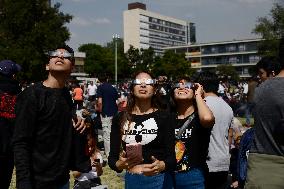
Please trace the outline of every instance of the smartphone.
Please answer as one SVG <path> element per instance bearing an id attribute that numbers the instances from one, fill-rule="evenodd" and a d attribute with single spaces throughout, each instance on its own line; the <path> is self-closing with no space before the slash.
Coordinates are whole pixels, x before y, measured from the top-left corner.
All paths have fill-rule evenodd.
<path id="1" fill-rule="evenodd" d="M 126 144 L 126 152 L 127 158 L 131 159 L 134 163 L 140 164 L 141 163 L 143 159 L 142 154 L 142 147 L 141 143 L 134 143 L 130 144 Z"/>

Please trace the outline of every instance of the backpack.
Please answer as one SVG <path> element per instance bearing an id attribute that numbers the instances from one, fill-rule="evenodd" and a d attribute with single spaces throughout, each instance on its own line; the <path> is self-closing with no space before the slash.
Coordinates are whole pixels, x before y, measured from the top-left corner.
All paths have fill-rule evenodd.
<path id="1" fill-rule="evenodd" d="M 1 92 L 0 93 L 0 116 L 1 118 L 14 119 L 16 117 L 15 112 L 16 97 L 18 96 L 10 94 L 9 93 Z"/>

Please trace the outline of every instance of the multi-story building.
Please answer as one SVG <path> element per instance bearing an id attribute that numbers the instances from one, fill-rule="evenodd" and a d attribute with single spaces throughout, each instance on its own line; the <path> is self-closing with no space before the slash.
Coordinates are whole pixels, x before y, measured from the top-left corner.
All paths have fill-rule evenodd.
<path id="1" fill-rule="evenodd" d="M 83 52 L 75 52 L 74 55 L 75 61 L 75 65 L 73 70 L 72 71 L 71 76 L 76 77 L 87 77 L 88 75 L 88 74 L 84 72 L 84 66 L 85 62 L 84 61 L 86 57 L 86 54 Z"/>
<path id="2" fill-rule="evenodd" d="M 152 46 L 157 56 L 163 54 L 163 47 L 185 45 L 196 42 L 195 31 L 195 24 L 190 22 L 162 15 L 152 12 L 146 10 L 146 5 L 141 3 L 132 3 L 128 5 L 128 10 L 123 12 L 124 36 L 124 51 L 126 52 L 131 45 L 135 48 L 142 49 L 140 48 L 147 49 Z"/>
<path id="3" fill-rule="evenodd" d="M 220 42 L 204 43 L 190 45 L 162 48 L 165 50 L 172 50 L 178 53 L 185 53 L 185 58 L 191 62 L 191 67 L 202 70 L 207 69 L 214 68 L 219 65 L 223 65 L 230 64 L 234 66 L 241 77 L 249 77 L 249 67 L 254 66 L 259 61 L 261 57 L 258 53 L 258 47 L 257 49 L 258 43 L 263 39 L 249 39 L 247 40 L 237 40 Z"/>

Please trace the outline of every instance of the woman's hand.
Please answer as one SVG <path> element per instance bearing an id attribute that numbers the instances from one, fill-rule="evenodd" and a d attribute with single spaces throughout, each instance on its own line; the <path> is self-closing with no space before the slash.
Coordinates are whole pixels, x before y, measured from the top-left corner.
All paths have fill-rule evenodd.
<path id="1" fill-rule="evenodd" d="M 85 120 L 79 116 L 74 117 L 76 116 L 74 116 L 72 120 L 73 124 L 73 126 L 76 130 L 77 132 L 82 133 L 85 131 L 86 127 Z"/>
<path id="2" fill-rule="evenodd" d="M 203 98 L 204 98 L 204 93 L 203 86 L 198 83 L 194 83 L 196 91 L 195 89 L 194 93 L 195 91 L 195 97 L 199 96 Z"/>
<path id="3" fill-rule="evenodd" d="M 231 188 L 238 188 L 238 181 L 236 181 L 231 184 Z"/>
<path id="4" fill-rule="evenodd" d="M 153 155 L 152 157 L 153 163 L 149 164 L 145 164 L 143 165 L 142 174 L 144 174 L 146 176 L 152 176 L 158 174 L 163 171 L 165 170 L 165 165 L 164 161 L 157 160 Z"/>
<path id="5" fill-rule="evenodd" d="M 91 166 L 96 168 L 97 176 L 101 176 L 103 173 L 103 171 L 102 166 L 100 162 L 97 162 L 91 158 Z"/>
<path id="6" fill-rule="evenodd" d="M 120 155 L 119 159 L 116 163 L 116 167 L 120 170 L 127 169 L 129 169 L 135 166 L 136 164 L 137 166 L 137 160 L 129 158 L 126 157 L 126 153 L 124 150 Z"/>

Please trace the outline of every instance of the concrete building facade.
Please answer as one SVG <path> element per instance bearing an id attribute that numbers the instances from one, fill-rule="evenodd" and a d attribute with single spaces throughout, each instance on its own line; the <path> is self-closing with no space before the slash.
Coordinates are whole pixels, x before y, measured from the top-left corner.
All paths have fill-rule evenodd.
<path id="1" fill-rule="evenodd" d="M 261 57 L 258 53 L 258 43 L 263 39 L 248 39 L 244 40 L 238 40 L 218 42 L 204 43 L 189 45 L 163 48 L 163 50 L 172 50 L 177 53 L 185 53 L 185 58 L 191 62 L 191 67 L 202 70 L 203 69 L 208 69 L 217 67 L 218 65 L 231 64 L 235 67 L 241 78 L 242 77 L 249 77 L 249 67 L 254 66 L 259 61 Z"/>
<path id="2" fill-rule="evenodd" d="M 132 3 L 128 5 L 128 10 L 123 12 L 123 18 L 124 40 L 124 51 L 127 52 L 131 45 L 135 48 L 142 49 L 140 48 L 147 49 L 152 46 L 157 56 L 163 54 L 163 47 L 176 46 L 184 45 L 196 42 L 195 31 L 195 27 L 194 23 L 162 15 L 157 13 L 151 12 L 146 10 L 146 5 L 141 3 Z"/>

